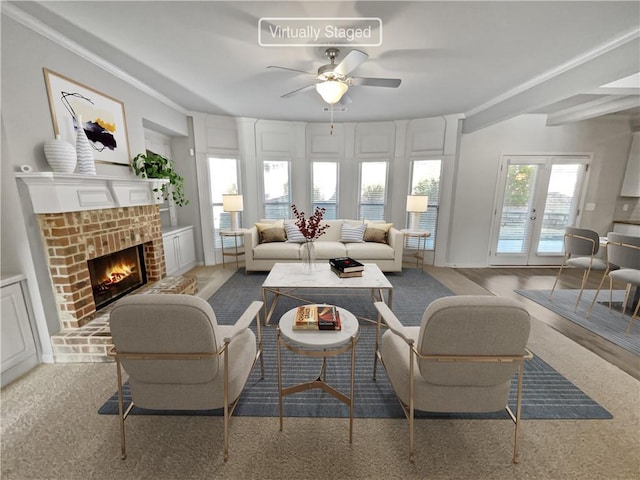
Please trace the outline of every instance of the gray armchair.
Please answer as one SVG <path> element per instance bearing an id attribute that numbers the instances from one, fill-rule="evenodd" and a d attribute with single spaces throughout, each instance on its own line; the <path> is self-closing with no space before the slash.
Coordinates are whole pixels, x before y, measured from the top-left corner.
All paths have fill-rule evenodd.
<path id="1" fill-rule="evenodd" d="M 224 461 L 228 458 L 228 430 L 229 420 L 256 361 L 260 359 L 263 379 L 264 371 L 259 314 L 263 302 L 254 301 L 234 324 L 230 326 L 218 325 L 212 307 L 204 300 L 196 296 L 172 294 L 146 294 L 129 296 L 119 301 L 110 313 L 110 326 L 114 344 L 110 354 L 116 359 L 122 459 L 126 458 L 124 421 L 134 405 L 142 408 L 162 410 L 196 410 L 224 408 Z M 128 373 L 132 402 L 126 412 L 123 408 L 122 385 L 122 367 Z M 255 317 L 257 337 L 249 327 Z"/>
<path id="2" fill-rule="evenodd" d="M 382 363 L 409 422 L 409 459 L 414 462 L 413 432 L 414 428 L 414 410 L 437 412 L 492 412 L 506 409 L 515 424 L 513 463 L 518 463 L 518 429 L 520 421 L 523 368 L 523 361 L 533 357 L 526 348 L 530 327 L 529 313 L 513 299 L 489 296 L 453 296 L 437 299 L 425 309 L 420 327 L 405 327 L 384 302 L 376 302 L 378 320 L 374 374 L 375 380 L 377 359 Z M 517 370 L 518 376 L 516 414 L 512 412 L 507 403 L 512 378 Z M 379 339 L 383 319 L 389 330 Z"/>

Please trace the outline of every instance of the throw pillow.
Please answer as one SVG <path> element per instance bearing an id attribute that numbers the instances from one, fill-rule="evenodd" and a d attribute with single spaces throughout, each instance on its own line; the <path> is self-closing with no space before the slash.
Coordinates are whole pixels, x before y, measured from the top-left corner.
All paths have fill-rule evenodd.
<path id="1" fill-rule="evenodd" d="M 300 231 L 296 225 L 292 223 L 285 223 L 284 227 L 286 231 L 287 241 L 289 243 L 302 243 L 306 241 L 305 237 Z"/>
<path id="2" fill-rule="evenodd" d="M 274 228 L 284 228 L 284 219 L 279 219 L 281 220 L 275 220 L 272 222 L 263 222 L 255 223 L 255 225 L 257 229 L 259 234 L 261 234 L 263 230 Z"/>
<path id="3" fill-rule="evenodd" d="M 375 228 L 366 228 L 364 236 L 364 241 L 366 242 L 387 243 L 387 233 L 383 229 Z"/>
<path id="4" fill-rule="evenodd" d="M 264 230 L 260 233 L 261 239 L 261 243 L 282 242 L 286 241 L 286 236 L 284 228 L 269 228 Z"/>
<path id="5" fill-rule="evenodd" d="M 365 220 L 365 225 L 369 228 L 374 228 L 383 230 L 385 233 L 388 232 L 393 225 L 393 223 L 386 223 L 379 221 L 375 221 Z"/>
<path id="6" fill-rule="evenodd" d="M 362 224 L 357 226 L 351 226 L 343 223 L 341 231 L 341 237 L 340 241 L 346 243 L 364 243 L 364 234 L 366 229 L 366 225 Z"/>

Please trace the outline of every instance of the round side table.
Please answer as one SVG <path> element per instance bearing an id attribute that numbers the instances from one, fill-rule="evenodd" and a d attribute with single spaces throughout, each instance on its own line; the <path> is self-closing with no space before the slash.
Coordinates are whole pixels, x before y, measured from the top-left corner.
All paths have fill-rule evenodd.
<path id="1" fill-rule="evenodd" d="M 283 430 L 283 397 L 295 393 L 314 388 L 319 388 L 328 393 L 348 406 L 350 411 L 349 432 L 349 442 L 352 443 L 354 389 L 355 375 L 355 349 L 359 336 L 359 324 L 357 318 L 350 312 L 337 306 L 341 322 L 341 331 L 321 331 L 293 330 L 293 324 L 297 308 L 291 309 L 281 317 L 277 331 L 277 355 L 279 402 L 280 430 Z M 316 380 L 282 388 L 282 378 L 281 345 L 296 354 L 322 358 L 323 362 L 320 374 Z M 327 357 L 335 356 L 351 350 L 351 383 L 350 396 L 348 397 L 325 382 L 326 361 Z"/>

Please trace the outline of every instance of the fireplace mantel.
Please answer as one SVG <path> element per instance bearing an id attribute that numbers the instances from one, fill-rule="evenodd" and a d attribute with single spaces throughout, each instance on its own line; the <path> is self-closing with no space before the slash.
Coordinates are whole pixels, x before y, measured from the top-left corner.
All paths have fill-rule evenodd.
<path id="1" fill-rule="evenodd" d="M 30 173 L 15 173 L 16 177 L 24 183 L 28 190 L 35 213 L 58 213 L 159 204 L 163 202 L 158 193 L 153 191 L 169 181 L 160 179 L 143 179 L 93 175 L 65 174 L 50 172 L 32 172 Z"/>

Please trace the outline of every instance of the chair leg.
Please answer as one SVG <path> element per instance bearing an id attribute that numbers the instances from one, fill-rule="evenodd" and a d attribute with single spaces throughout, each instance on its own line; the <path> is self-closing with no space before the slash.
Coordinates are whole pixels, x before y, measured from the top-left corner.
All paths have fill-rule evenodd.
<path id="1" fill-rule="evenodd" d="M 515 422 L 514 442 L 513 463 L 515 464 L 519 463 L 519 430 L 521 414 L 521 405 L 522 393 L 523 375 L 524 365 L 520 363 L 518 371 L 517 399 Z"/>
<path id="2" fill-rule="evenodd" d="M 124 424 L 125 414 L 123 406 L 123 400 L 122 377 L 121 366 L 120 362 L 118 358 L 116 358 L 116 362 L 118 395 L 119 425 L 120 427 L 121 449 L 121 459 L 126 459 L 125 425 Z"/>
<path id="3" fill-rule="evenodd" d="M 414 463 L 415 459 L 414 456 L 414 354 L 413 349 L 410 345 L 409 349 L 410 353 L 410 366 L 409 373 L 410 377 L 409 382 L 409 393 L 410 397 L 409 414 L 409 457 L 410 463 Z"/>
<path id="4" fill-rule="evenodd" d="M 594 305 L 600 292 L 605 279 L 607 278 L 609 271 L 608 267 L 602 278 L 594 297 L 592 301 L 587 314 L 587 318 L 589 318 L 591 314 Z M 612 287 L 612 281 L 610 278 L 610 287 Z"/>
<path id="5" fill-rule="evenodd" d="M 574 307 L 574 312 L 576 312 L 582 296 L 585 287 L 587 282 L 588 277 L 590 272 L 590 268 L 584 271 L 580 290 L 578 297 L 578 298 Z"/>
<path id="6" fill-rule="evenodd" d="M 625 333 L 626 337 L 630 334 L 634 321 L 639 320 L 640 320 L 640 318 L 638 318 L 638 313 L 640 305 L 640 301 L 638 301 L 636 305 L 635 309 L 629 323 L 629 325 Z M 640 289 L 640 286 L 635 287 Z"/>
<path id="7" fill-rule="evenodd" d="M 628 300 L 630 296 L 631 288 L 632 285 L 629 282 L 626 286 L 624 299 L 623 302 L 621 316 L 623 318 L 626 311 Z"/>
<path id="8" fill-rule="evenodd" d="M 551 299 L 557 285 L 559 279 L 562 273 L 564 266 L 564 262 L 563 260 L 563 265 L 562 263 L 558 272 L 551 291 L 549 295 L 549 299 Z"/>

